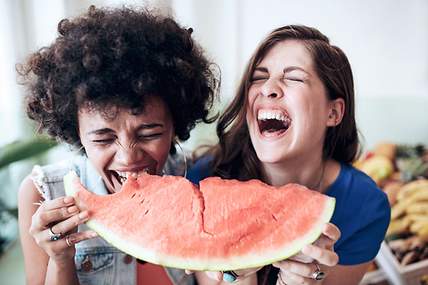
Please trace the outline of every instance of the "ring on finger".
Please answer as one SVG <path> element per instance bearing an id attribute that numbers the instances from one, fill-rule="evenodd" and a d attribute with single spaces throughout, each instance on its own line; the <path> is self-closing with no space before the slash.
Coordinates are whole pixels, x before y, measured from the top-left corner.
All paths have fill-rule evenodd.
<path id="1" fill-rule="evenodd" d="M 311 278 L 318 281 L 324 280 L 323 279 L 325 278 L 326 274 L 325 272 L 321 270 L 317 262 L 316 264 L 315 262 L 316 270 L 312 273 Z"/>
<path id="2" fill-rule="evenodd" d="M 52 229 L 52 227 L 49 227 L 49 237 L 50 241 L 56 241 L 60 239 L 61 239 L 62 235 L 62 233 L 55 233 Z"/>
<path id="3" fill-rule="evenodd" d="M 240 277 L 239 276 L 235 271 L 226 271 L 222 272 L 223 274 L 223 280 L 229 283 L 234 283 L 232 282 L 238 281 L 236 280 Z"/>
<path id="4" fill-rule="evenodd" d="M 68 234 L 65 238 L 66 243 L 68 247 L 70 247 L 74 244 L 70 241 L 70 237 Z"/>

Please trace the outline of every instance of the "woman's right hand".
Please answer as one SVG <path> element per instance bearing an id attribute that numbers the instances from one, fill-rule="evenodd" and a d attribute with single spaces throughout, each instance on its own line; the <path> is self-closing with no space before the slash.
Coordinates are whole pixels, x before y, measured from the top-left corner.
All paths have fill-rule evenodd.
<path id="1" fill-rule="evenodd" d="M 32 217 L 31 227 L 29 231 L 39 246 L 56 262 L 66 262 L 74 258 L 75 252 L 74 244 L 84 240 L 96 237 L 96 233 L 92 231 L 77 232 L 77 226 L 84 223 L 88 220 L 89 216 L 87 211 L 80 212 L 78 208 L 75 204 L 74 197 L 62 197 L 43 202 Z M 56 234 L 61 234 L 59 240 L 51 240 L 52 232 Z"/>

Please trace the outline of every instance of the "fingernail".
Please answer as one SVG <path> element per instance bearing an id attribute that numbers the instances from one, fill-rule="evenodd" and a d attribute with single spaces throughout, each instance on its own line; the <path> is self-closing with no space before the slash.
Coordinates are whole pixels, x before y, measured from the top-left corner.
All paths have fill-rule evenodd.
<path id="1" fill-rule="evenodd" d="M 78 215 L 79 218 L 83 220 L 84 219 L 88 218 L 88 212 L 86 211 L 82 212 Z"/>
<path id="2" fill-rule="evenodd" d="M 76 206 L 72 206 L 67 208 L 68 213 L 73 213 L 78 211 L 78 208 Z"/>
<path id="3" fill-rule="evenodd" d="M 68 196 L 64 198 L 63 202 L 66 204 L 70 203 L 74 201 L 74 198 L 70 196 Z"/>
<path id="4" fill-rule="evenodd" d="M 98 235 L 96 232 L 92 231 L 90 233 L 89 231 L 89 236 L 92 238 L 99 236 Z"/>

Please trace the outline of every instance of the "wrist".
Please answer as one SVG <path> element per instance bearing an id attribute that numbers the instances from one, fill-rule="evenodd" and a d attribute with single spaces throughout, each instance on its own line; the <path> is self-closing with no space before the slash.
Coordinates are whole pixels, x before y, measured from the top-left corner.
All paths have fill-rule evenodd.
<path id="1" fill-rule="evenodd" d="M 52 258 L 50 259 L 50 263 L 59 269 L 65 268 L 69 268 L 71 265 L 74 266 L 74 257 L 69 257 L 65 258 L 64 257 L 60 258 Z"/>

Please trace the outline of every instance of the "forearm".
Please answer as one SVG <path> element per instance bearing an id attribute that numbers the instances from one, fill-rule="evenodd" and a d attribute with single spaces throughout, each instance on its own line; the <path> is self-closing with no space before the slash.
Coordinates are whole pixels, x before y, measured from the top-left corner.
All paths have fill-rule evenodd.
<path id="1" fill-rule="evenodd" d="M 66 262 L 56 262 L 52 259 L 50 259 L 48 265 L 45 282 L 46 285 L 54 284 L 69 285 L 78 285 L 79 283 L 75 267 L 74 260 L 72 259 Z"/>

